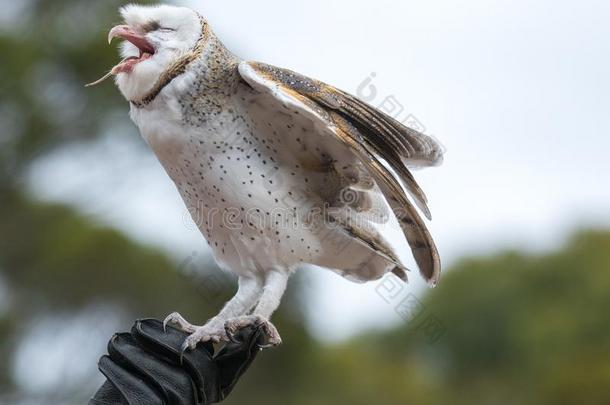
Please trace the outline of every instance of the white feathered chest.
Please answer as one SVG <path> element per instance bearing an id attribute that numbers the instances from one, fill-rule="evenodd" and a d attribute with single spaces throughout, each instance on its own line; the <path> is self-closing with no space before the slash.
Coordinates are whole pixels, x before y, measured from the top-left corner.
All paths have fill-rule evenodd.
<path id="1" fill-rule="evenodd" d="M 403 278 L 405 269 L 394 249 L 377 230 L 376 225 L 387 221 L 392 208 L 423 272 L 434 280 L 439 266 L 436 250 L 427 231 L 396 178 L 377 158 L 378 153 L 396 169 L 418 206 L 428 213 L 424 196 L 401 159 L 435 159 L 437 145 L 424 135 L 413 133 L 344 93 L 295 73 L 266 65 L 240 61 L 215 40 L 210 40 L 200 57 L 164 87 L 148 106 L 132 107 L 132 117 L 176 185 L 190 213 L 211 247 L 217 262 L 224 268 L 243 274 L 268 271 L 274 268 L 293 270 L 301 264 L 311 264 L 332 269 L 349 278 L 360 281 L 375 280 L 391 270 Z"/>
<path id="2" fill-rule="evenodd" d="M 179 98 L 173 96 L 179 88 L 193 88 L 188 76 L 179 79 L 148 109 L 136 110 L 131 114 L 143 135 L 176 185 L 192 217 L 213 250 L 215 258 L 222 267 L 237 272 L 263 271 L 276 266 L 293 268 L 304 263 L 324 265 L 344 271 L 372 256 L 369 252 L 346 260 L 341 267 L 336 255 L 350 244 L 350 239 L 325 221 L 325 212 L 342 203 L 356 203 L 357 197 L 344 192 L 341 197 L 347 201 L 339 201 L 337 191 L 349 183 L 357 185 L 362 169 L 351 155 L 343 152 L 331 138 L 321 143 L 310 120 L 287 110 L 283 112 L 265 106 L 265 96 L 256 93 L 242 81 L 229 92 L 198 96 L 188 91 Z M 335 169 L 338 157 L 342 159 L 342 172 L 349 172 L 349 179 Z M 382 219 L 387 215 L 379 203 L 377 219 Z M 370 179 L 362 178 L 363 184 L 371 189 Z"/>

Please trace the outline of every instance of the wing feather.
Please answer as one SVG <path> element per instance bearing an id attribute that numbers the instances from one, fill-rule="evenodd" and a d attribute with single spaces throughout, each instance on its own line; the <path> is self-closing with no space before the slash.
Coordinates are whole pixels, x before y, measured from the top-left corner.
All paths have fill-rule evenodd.
<path id="1" fill-rule="evenodd" d="M 409 244 L 421 273 L 428 282 L 435 286 L 440 275 L 440 259 L 432 238 L 418 213 L 403 191 L 403 185 L 426 216 L 430 217 L 426 197 L 407 168 L 408 159 L 420 159 L 424 156 L 430 156 L 431 151 L 441 148 L 428 137 L 408 129 L 396 121 L 352 96 L 325 84 L 287 70 L 255 62 L 242 62 L 239 66 L 239 71 L 244 80 L 256 90 L 269 93 L 285 105 L 289 104 L 298 109 L 308 112 L 325 133 L 331 133 L 354 153 L 366 166 L 378 185 L 397 218 Z M 384 160 L 392 168 L 393 172 L 383 163 Z"/>
<path id="2" fill-rule="evenodd" d="M 311 79 L 291 71 L 260 63 L 252 62 L 244 62 L 252 67 L 257 73 L 277 81 L 314 101 L 322 106 L 337 112 L 354 124 L 358 126 L 363 137 L 375 150 L 397 173 L 417 205 L 427 218 L 432 219 L 427 203 L 427 198 L 408 169 L 409 162 L 421 161 L 427 159 L 433 164 L 438 164 L 442 159 L 442 148 L 432 138 L 411 129 L 354 97 L 342 91 L 324 83 Z"/>

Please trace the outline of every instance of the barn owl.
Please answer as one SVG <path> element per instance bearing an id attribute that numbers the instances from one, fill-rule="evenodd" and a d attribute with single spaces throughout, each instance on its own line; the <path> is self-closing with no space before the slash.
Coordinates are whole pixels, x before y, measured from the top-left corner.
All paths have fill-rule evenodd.
<path id="1" fill-rule="evenodd" d="M 191 349 L 201 342 L 229 341 L 239 329 L 254 324 L 264 329 L 270 346 L 281 344 L 281 337 L 269 319 L 279 305 L 290 275 L 305 265 L 324 267 L 358 283 L 376 280 L 391 272 L 406 282 L 406 268 L 380 227 L 393 216 L 405 237 L 422 276 L 433 286 L 441 275 L 439 254 L 418 210 L 430 219 L 426 197 L 409 169 L 440 165 L 444 151 L 437 141 L 408 127 L 346 92 L 294 72 L 265 64 L 242 60 L 223 45 L 204 18 L 191 9 L 181 7 L 128 5 L 119 10 L 125 23 L 111 29 L 108 39 L 122 38 L 122 61 L 109 72 L 130 106 L 130 116 L 172 180 L 221 268 L 238 275 L 238 292 L 215 317 L 196 327 L 175 312 L 164 321 L 189 333 L 182 349 Z"/>

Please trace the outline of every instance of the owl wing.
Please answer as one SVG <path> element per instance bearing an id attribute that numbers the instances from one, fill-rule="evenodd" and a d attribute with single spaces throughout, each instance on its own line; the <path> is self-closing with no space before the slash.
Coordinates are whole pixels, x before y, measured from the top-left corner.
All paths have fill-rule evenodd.
<path id="1" fill-rule="evenodd" d="M 431 165 L 442 160 L 442 149 L 433 139 L 408 128 L 383 113 L 341 90 L 291 71 L 256 62 L 241 62 L 239 66 L 239 74 L 254 90 L 272 95 L 277 102 L 306 115 L 312 120 L 320 134 L 333 136 L 348 148 L 365 166 L 375 181 L 398 220 L 413 253 L 414 257 L 422 275 L 430 284 L 435 285 L 440 275 L 440 259 L 433 240 L 417 211 L 411 203 L 403 189 L 403 185 L 424 214 L 430 218 L 426 197 L 407 167 L 410 162 L 428 161 Z"/>

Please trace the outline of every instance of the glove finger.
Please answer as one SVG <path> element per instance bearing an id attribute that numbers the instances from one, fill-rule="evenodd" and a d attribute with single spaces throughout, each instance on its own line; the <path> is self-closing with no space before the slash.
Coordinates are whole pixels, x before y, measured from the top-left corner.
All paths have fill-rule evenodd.
<path id="1" fill-rule="evenodd" d="M 238 338 L 242 343 L 229 343 L 221 350 L 215 358 L 215 361 L 219 368 L 219 376 L 220 388 L 222 399 L 227 397 L 239 379 L 251 365 L 257 355 L 265 344 L 266 338 L 264 330 L 262 326 L 254 326 L 240 331 Z"/>
<path id="2" fill-rule="evenodd" d="M 106 377 L 111 384 L 118 390 L 121 395 L 123 400 L 120 404 L 135 405 L 164 405 L 164 401 L 155 390 L 148 385 L 140 378 L 134 375 L 130 372 L 114 362 L 109 356 L 103 356 L 99 362 L 99 369 Z"/>
<path id="3" fill-rule="evenodd" d="M 162 394 L 163 398 L 170 404 L 181 405 L 193 405 L 196 401 L 196 389 L 188 373 L 183 368 L 178 365 L 168 363 L 162 358 L 157 357 L 155 354 L 147 351 L 138 346 L 138 342 L 129 334 L 117 334 L 110 342 L 108 348 L 109 354 L 112 360 L 126 369 L 131 370 L 140 376 L 158 391 Z"/>
<path id="4" fill-rule="evenodd" d="M 99 389 L 90 401 L 88 405 L 121 405 L 124 403 L 122 395 L 110 381 L 106 380 L 106 381 Z"/>
<path id="5" fill-rule="evenodd" d="M 137 320 L 132 328 L 131 332 L 138 341 L 142 340 L 142 344 L 147 346 L 154 345 L 156 352 L 161 352 L 173 359 L 180 357 L 182 345 L 188 334 L 170 326 L 168 326 L 165 330 L 161 321 L 154 319 Z M 213 357 L 214 349 L 212 342 L 197 345 L 197 350 L 207 352 L 209 358 Z"/>
<path id="6" fill-rule="evenodd" d="M 151 319 L 137 321 L 134 325 L 131 334 L 145 350 L 162 355 L 170 362 L 174 364 L 180 364 L 188 373 L 196 386 L 200 401 L 212 403 L 216 400 L 218 383 L 217 378 L 218 373 L 216 364 L 213 359 L 214 348 L 212 343 L 199 344 L 195 349 L 182 352 L 182 345 L 188 334 L 171 327 L 164 330 L 162 321 Z"/>

